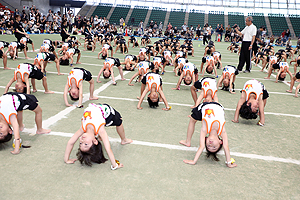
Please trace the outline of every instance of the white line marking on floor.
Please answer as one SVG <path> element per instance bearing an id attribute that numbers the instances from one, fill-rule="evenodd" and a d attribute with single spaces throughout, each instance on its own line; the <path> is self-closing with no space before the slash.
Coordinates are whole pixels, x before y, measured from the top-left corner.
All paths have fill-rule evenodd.
<path id="1" fill-rule="evenodd" d="M 245 158 L 255 159 L 267 161 L 273 161 L 278 162 L 289 163 L 293 164 L 300 165 L 300 160 L 297 160 L 289 158 L 288 159 L 271 156 L 265 156 L 253 154 L 247 154 L 236 152 L 230 152 L 231 156 L 233 156 Z M 130 145 L 135 144 L 133 145 L 138 145 L 152 147 L 164 148 L 167 149 L 185 151 L 189 151 L 196 152 L 198 149 L 198 147 L 187 147 L 179 145 L 166 144 L 150 142 L 139 141 L 137 140 L 133 140 L 133 141 Z M 52 132 L 47 135 L 50 135 L 66 137 L 71 137 L 75 134 L 73 133 L 56 132 Z M 109 137 L 110 142 L 116 142 L 120 143 L 120 138 L 113 138 Z M 220 151 L 219 155 L 224 155 L 224 153 Z M 191 155 L 192 159 L 193 155 Z"/>

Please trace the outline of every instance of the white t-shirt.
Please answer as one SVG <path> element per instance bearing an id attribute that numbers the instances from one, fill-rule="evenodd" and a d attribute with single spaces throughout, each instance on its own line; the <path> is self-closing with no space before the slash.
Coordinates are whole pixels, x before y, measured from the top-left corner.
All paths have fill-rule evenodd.
<path id="1" fill-rule="evenodd" d="M 243 35 L 243 41 L 247 41 L 250 42 L 252 41 L 252 37 L 255 36 L 256 36 L 257 30 L 256 26 L 253 24 L 249 25 L 251 26 L 246 26 L 241 32 Z"/>

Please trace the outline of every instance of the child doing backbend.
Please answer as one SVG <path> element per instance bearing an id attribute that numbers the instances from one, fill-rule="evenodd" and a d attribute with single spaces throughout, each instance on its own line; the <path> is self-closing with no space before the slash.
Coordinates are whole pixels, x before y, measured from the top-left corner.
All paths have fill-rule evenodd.
<path id="1" fill-rule="evenodd" d="M 294 74 L 296 74 L 297 68 L 299 65 L 300 67 L 300 56 L 297 56 L 295 59 L 290 61 L 290 64 L 292 64 L 292 62 L 295 62 L 294 67 Z"/>
<path id="2" fill-rule="evenodd" d="M 48 133 L 52 130 L 42 128 L 42 111 L 41 107 L 37 104 L 38 101 L 34 95 L 15 93 L 7 93 L 0 97 L 0 143 L 4 143 L 10 141 L 12 137 L 13 131 L 14 133 L 15 147 L 13 151 L 10 152 L 13 154 L 18 154 L 20 151 L 20 131 L 23 131 L 24 127 L 23 120 L 23 110 L 27 109 L 35 112 L 35 120 L 37 128 L 36 134 L 43 134 Z M 13 130 L 14 131 L 9 127 L 12 126 Z"/>
<path id="3" fill-rule="evenodd" d="M 30 94 L 30 91 L 29 78 L 31 78 L 31 82 L 33 87 L 33 92 L 37 92 L 36 86 L 35 83 L 35 79 L 40 80 L 42 80 L 42 83 L 45 90 L 45 94 L 55 93 L 54 92 L 49 90 L 48 87 L 47 83 L 47 79 L 43 74 L 40 69 L 38 69 L 35 65 L 27 63 L 22 63 L 24 64 L 17 65 L 19 66 L 15 69 L 14 76 L 9 82 L 6 87 L 4 93 L 7 93 L 12 83 L 16 81 L 15 88 L 16 92 L 21 93 L 25 93 Z"/>
<path id="4" fill-rule="evenodd" d="M 218 87 L 222 87 L 222 90 L 225 90 L 231 92 L 229 93 L 235 94 L 234 89 L 234 84 L 236 76 L 237 74 L 238 76 L 238 71 L 235 66 L 227 65 L 223 70 L 223 72 L 219 80 L 217 85 Z"/>
<path id="5" fill-rule="evenodd" d="M 200 145 L 195 156 L 194 160 L 184 160 L 185 163 L 195 165 L 198 160 L 205 147 L 208 154 L 206 154 L 207 158 L 211 156 L 213 160 L 218 161 L 217 152 L 219 152 L 223 145 L 225 155 L 226 163 L 227 167 L 232 168 L 237 166 L 233 158 L 231 158 L 229 149 L 227 133 L 225 129 L 225 122 L 224 109 L 222 105 L 216 102 L 204 102 L 192 110 L 192 113 L 188 127 L 187 134 L 187 140 L 181 140 L 179 143 L 189 147 L 191 146 L 191 139 L 195 129 L 195 125 L 197 121 L 202 121 L 202 126 L 200 134 Z"/>
<path id="6" fill-rule="evenodd" d="M 213 71 L 215 71 L 215 75 L 216 79 L 218 77 L 217 72 L 216 65 L 215 67 L 215 62 L 213 56 L 207 56 L 202 58 L 202 62 L 200 68 L 200 74 L 203 74 L 200 76 L 204 76 L 205 70 L 208 74 L 212 74 Z M 204 63 L 206 63 L 204 67 L 204 70 L 203 67 Z"/>
<path id="7" fill-rule="evenodd" d="M 54 54 L 44 52 L 42 53 L 38 53 L 35 58 L 34 61 L 34 65 L 39 66 L 41 70 L 45 75 L 46 71 L 46 69 L 45 71 L 46 66 L 49 61 L 54 61 L 56 63 L 56 67 L 57 69 L 58 75 L 62 75 L 64 74 L 60 73 L 60 68 L 59 61 L 55 56 Z"/>
<path id="8" fill-rule="evenodd" d="M 104 44 L 101 51 L 98 53 L 98 59 L 100 59 L 100 55 L 102 54 L 102 59 L 106 59 L 107 56 L 108 58 L 108 50 L 111 50 L 111 57 L 113 57 L 113 51 L 112 47 L 108 44 Z"/>
<path id="9" fill-rule="evenodd" d="M 257 117 L 257 113 L 259 113 L 260 120 L 257 124 L 257 125 L 264 126 L 265 121 L 264 108 L 266 104 L 267 98 L 270 96 L 262 83 L 254 79 L 250 80 L 245 83 L 243 88 L 240 100 L 238 102 L 235 113 L 234 118 L 231 122 L 238 123 L 239 121 L 239 114 L 242 118 L 249 119 L 256 119 Z"/>
<path id="10" fill-rule="evenodd" d="M 79 100 L 78 105 L 77 107 L 81 108 L 83 107 L 82 103 L 83 99 L 83 86 L 82 84 L 83 80 L 89 82 L 90 86 L 90 95 L 89 100 L 96 100 L 99 98 L 93 95 L 94 91 L 94 81 L 92 78 L 92 74 L 88 71 L 82 68 L 73 68 L 70 73 L 69 73 L 67 82 L 65 86 L 64 93 L 64 97 L 65 105 L 68 106 L 72 106 L 72 105 L 68 103 L 67 94 L 69 93 L 71 100 L 75 101 Z"/>
<path id="11" fill-rule="evenodd" d="M 111 162 L 111 169 L 114 170 L 123 167 L 123 164 L 119 163 L 115 158 L 111 148 L 108 136 L 104 126 L 116 126 L 119 135 L 121 139 L 121 144 L 127 144 L 132 142 L 132 140 L 125 137 L 125 134 L 120 113 L 119 113 L 114 109 L 110 106 L 106 104 L 101 105 L 97 104 L 90 104 L 85 110 L 82 117 L 81 122 L 81 126 L 79 130 L 72 136 L 67 145 L 65 152 L 64 160 L 66 164 L 74 163 L 77 159 L 70 159 L 69 157 L 74 145 L 79 138 L 79 142 L 80 141 L 77 155 L 78 160 L 83 164 L 91 166 L 93 161 L 98 164 L 103 163 L 107 160 L 103 155 L 102 146 L 99 140 L 102 141 L 105 149 Z"/>
<path id="12" fill-rule="evenodd" d="M 183 79 L 185 85 L 189 85 L 194 82 L 198 79 L 198 71 L 194 64 L 189 62 L 187 63 L 185 63 L 181 71 L 182 71 L 177 84 L 176 87 L 177 88 L 171 88 L 175 90 L 180 90 L 180 85 Z"/>
<path id="13" fill-rule="evenodd" d="M 286 92 L 292 93 L 293 87 L 295 83 L 295 81 L 300 80 L 300 70 L 297 74 L 296 72 L 296 75 L 291 79 L 290 88 L 289 90 L 286 90 Z M 298 92 L 300 88 L 300 84 L 299 83 L 295 90 L 295 94 L 294 97 L 298 97 Z"/>
<path id="14" fill-rule="evenodd" d="M 103 75 L 104 79 L 108 79 L 110 76 L 112 77 L 113 85 L 115 85 L 117 84 L 115 80 L 113 69 L 113 66 L 115 66 L 119 69 L 120 77 L 121 75 L 121 80 L 126 80 L 123 75 L 123 71 L 121 66 L 120 63 L 119 59 L 117 58 L 115 58 L 109 57 L 105 59 L 103 67 L 101 68 L 97 77 L 97 83 L 101 83 L 101 81 L 99 81 L 99 79 L 103 71 Z"/>
<path id="15" fill-rule="evenodd" d="M 273 64 L 272 67 L 270 67 L 268 76 L 264 78 L 266 79 L 270 79 L 271 74 L 273 69 L 279 69 L 279 70 L 276 76 L 276 80 L 275 83 L 276 83 L 279 81 L 277 80 L 284 81 L 285 78 L 287 73 L 289 74 L 291 79 L 292 79 L 293 75 L 292 74 L 289 70 L 289 66 L 287 62 L 278 62 L 280 63 Z"/>
<path id="16" fill-rule="evenodd" d="M 195 103 L 195 105 L 190 108 L 194 108 L 200 104 L 203 99 L 203 102 L 210 102 L 215 101 L 213 102 L 218 102 L 217 91 L 216 79 L 209 77 L 205 77 L 200 80 L 196 81 L 192 87 L 191 86 L 191 91 L 192 97 Z M 197 89 L 201 90 L 199 97 L 197 99 L 197 95 L 196 90 L 199 90 Z"/>
<path id="17" fill-rule="evenodd" d="M 152 72 L 157 70 L 154 69 L 154 64 L 152 62 L 148 61 L 142 61 L 135 65 L 138 67 L 138 72 L 135 73 L 131 78 L 128 84 L 130 86 L 134 86 L 134 84 L 131 84 L 131 83 L 135 77 L 139 76 L 139 80 L 138 80 L 140 83 L 140 79 L 151 70 Z"/>
<path id="18" fill-rule="evenodd" d="M 168 104 L 168 103 L 162 90 L 162 79 L 160 75 L 152 72 L 150 72 L 145 75 L 144 76 L 142 80 L 141 92 L 141 96 L 137 98 L 139 99 L 139 101 L 137 107 L 137 109 L 142 109 L 141 105 L 144 98 L 147 94 L 149 91 L 150 93 L 147 98 L 148 102 L 148 103 L 151 108 L 155 108 L 158 107 L 159 99 L 159 94 L 162 99 L 166 107 L 167 108 L 161 108 L 164 110 L 170 110 L 171 108 Z"/>
<path id="19" fill-rule="evenodd" d="M 136 63 L 137 63 L 137 57 L 134 55 L 126 55 L 124 59 L 124 62 L 121 63 L 121 65 L 125 65 L 124 70 L 133 71 Z"/>

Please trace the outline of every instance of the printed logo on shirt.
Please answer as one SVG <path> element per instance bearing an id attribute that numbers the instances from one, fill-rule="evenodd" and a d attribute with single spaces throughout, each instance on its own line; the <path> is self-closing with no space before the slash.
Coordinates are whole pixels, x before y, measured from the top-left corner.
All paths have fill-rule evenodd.
<path id="1" fill-rule="evenodd" d="M 247 84 L 245 87 L 246 92 L 247 91 L 252 88 L 253 88 L 252 84 Z"/>
<path id="2" fill-rule="evenodd" d="M 212 109 L 208 109 L 210 108 L 206 109 L 205 108 L 205 113 L 204 117 L 208 116 L 206 117 L 210 118 L 212 114 L 215 118 L 214 110 Z"/>
<path id="3" fill-rule="evenodd" d="M 84 112 L 83 116 L 85 121 L 88 116 L 91 120 L 92 119 L 91 115 L 91 111 L 87 111 L 85 112 Z"/>
<path id="4" fill-rule="evenodd" d="M 70 71 L 69 75 L 74 75 L 74 71 L 72 71 L 74 70 Z"/>
<path id="5" fill-rule="evenodd" d="M 203 83 L 203 87 L 208 87 L 210 85 L 208 81 L 206 81 Z"/>
<path id="6" fill-rule="evenodd" d="M 154 77 L 153 76 L 149 76 L 148 79 L 148 81 L 154 80 Z"/>

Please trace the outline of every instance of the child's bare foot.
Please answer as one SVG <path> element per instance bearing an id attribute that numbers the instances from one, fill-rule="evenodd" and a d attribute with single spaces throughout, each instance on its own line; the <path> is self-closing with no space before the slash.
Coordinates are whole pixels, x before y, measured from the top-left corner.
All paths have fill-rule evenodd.
<path id="1" fill-rule="evenodd" d="M 48 90 L 43 93 L 47 94 L 53 94 L 55 92 Z"/>
<path id="2" fill-rule="evenodd" d="M 125 138 L 124 140 L 121 140 L 121 144 L 123 145 L 132 143 L 133 141 L 130 139 Z"/>
<path id="3" fill-rule="evenodd" d="M 264 77 L 264 79 L 270 79 L 270 77 Z"/>
<path id="4" fill-rule="evenodd" d="M 4 70 L 11 70 L 11 68 L 5 67 L 4 66 Z"/>
<path id="5" fill-rule="evenodd" d="M 103 81 L 97 81 L 97 83 L 101 83 Z"/>
<path id="6" fill-rule="evenodd" d="M 298 95 L 294 95 L 294 97 L 298 98 Z"/>
<path id="7" fill-rule="evenodd" d="M 27 59 L 31 59 L 29 57 L 25 57 Z"/>
<path id="8" fill-rule="evenodd" d="M 286 90 L 286 92 L 292 93 L 292 90 Z"/>
<path id="9" fill-rule="evenodd" d="M 259 70 L 262 72 L 263 72 L 263 70 Z"/>
<path id="10" fill-rule="evenodd" d="M 137 99 L 140 99 L 140 97 L 137 97 Z"/>
<path id="11" fill-rule="evenodd" d="M 56 75 L 65 75 L 63 73 L 59 73 Z"/>
<path id="12" fill-rule="evenodd" d="M 127 79 L 123 78 L 121 80 L 123 81 Z"/>
<path id="13" fill-rule="evenodd" d="M 35 89 L 31 92 L 36 93 L 38 91 Z"/>
<path id="14" fill-rule="evenodd" d="M 47 134 L 51 132 L 51 129 L 39 129 L 41 130 L 37 130 L 36 133 L 37 134 Z"/>
<path id="15" fill-rule="evenodd" d="M 76 64 L 81 64 L 81 62 L 76 62 Z"/>
<path id="16" fill-rule="evenodd" d="M 196 107 L 196 105 L 189 107 L 192 108 L 192 109 Z"/>
<path id="17" fill-rule="evenodd" d="M 181 140 L 179 143 L 188 147 L 192 146 L 191 145 L 191 144 L 186 142 L 186 140 Z"/>
<path id="18" fill-rule="evenodd" d="M 88 99 L 90 100 L 98 100 L 98 97 L 93 96 Z"/>

